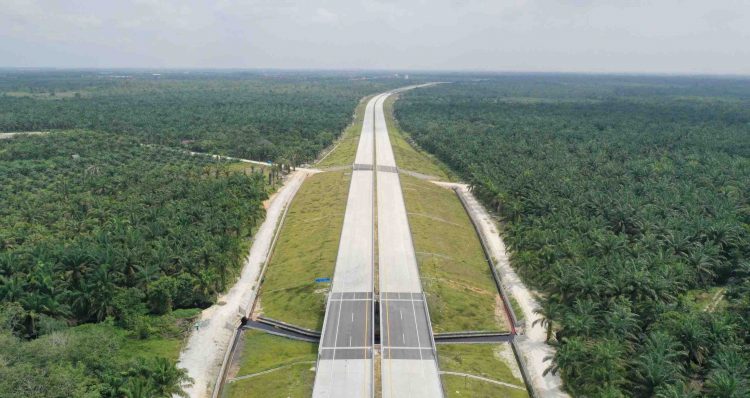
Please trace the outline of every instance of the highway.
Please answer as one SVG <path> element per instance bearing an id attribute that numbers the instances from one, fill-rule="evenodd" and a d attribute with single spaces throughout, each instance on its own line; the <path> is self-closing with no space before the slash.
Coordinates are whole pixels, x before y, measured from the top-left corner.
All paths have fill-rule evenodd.
<path id="1" fill-rule="evenodd" d="M 314 398 L 355 397 L 373 397 L 373 392 L 374 292 L 374 167 L 374 107 L 380 96 L 375 96 L 367 104 L 356 155 L 352 170 L 352 174 L 337 258 L 319 348 L 317 369 L 313 392 Z"/>
<path id="2" fill-rule="evenodd" d="M 340 242 L 319 348 L 316 375 L 313 391 L 314 398 L 372 397 L 374 393 L 374 312 L 375 208 L 377 208 L 379 301 L 380 311 L 382 392 L 384 398 L 399 397 L 430 398 L 443 396 L 428 309 L 422 287 L 398 173 L 383 113 L 383 103 L 390 93 L 374 96 L 366 106 L 362 129 L 354 162 Z"/>
<path id="3" fill-rule="evenodd" d="M 421 286 L 421 282 L 397 168 L 386 125 L 383 109 L 384 96 L 379 97 L 375 105 L 375 122 L 378 246 L 381 347 L 382 396 L 386 398 L 405 397 L 422 398 L 443 396 L 427 304 Z"/>

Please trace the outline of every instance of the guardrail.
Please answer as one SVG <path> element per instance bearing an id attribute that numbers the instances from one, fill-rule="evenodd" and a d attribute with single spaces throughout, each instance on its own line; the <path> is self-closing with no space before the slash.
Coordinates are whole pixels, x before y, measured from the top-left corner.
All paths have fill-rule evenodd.
<path id="1" fill-rule="evenodd" d="M 263 266 L 256 279 L 255 283 L 257 287 L 254 292 L 251 300 L 252 304 L 245 315 L 248 319 L 253 312 L 258 298 L 264 273 L 271 258 L 277 242 L 281 229 L 293 200 L 299 187 L 298 186 L 286 205 L 282 214 L 275 227 L 274 236 L 263 263 Z M 239 338 L 242 326 L 241 322 L 234 329 L 229 348 L 225 355 L 211 395 L 212 398 L 218 398 L 222 391 L 226 377 L 227 369 L 232 360 Z"/>
<path id="2" fill-rule="evenodd" d="M 286 330 L 280 329 L 273 326 L 268 325 L 258 322 L 249 321 L 249 322 L 241 326 L 241 329 L 246 330 L 257 330 L 269 334 L 289 339 L 300 341 L 308 342 L 318 344 L 320 339 L 313 336 L 303 335 Z"/>
<path id="3" fill-rule="evenodd" d="M 480 240 L 483 252 L 488 263 L 491 268 L 494 281 L 503 301 L 506 312 L 509 316 L 511 321 L 512 334 L 516 334 L 516 327 L 520 327 L 522 323 L 518 320 L 503 286 L 502 281 L 497 272 L 497 266 L 493 257 L 489 251 L 489 246 L 479 224 L 479 220 L 477 220 L 475 215 L 471 210 L 463 194 L 458 187 L 453 189 L 469 217 L 476 233 Z"/>
<path id="4" fill-rule="evenodd" d="M 505 336 L 509 336 L 513 333 L 505 332 L 477 331 L 465 331 L 463 332 L 454 332 L 436 333 L 433 335 L 437 338 L 467 337 L 486 337 Z"/>
<path id="5" fill-rule="evenodd" d="M 429 314 L 429 310 L 426 296 L 424 292 L 422 292 L 422 297 L 424 304 L 424 309 L 426 313 L 426 317 L 428 322 L 429 332 L 431 340 L 431 346 L 436 366 L 436 369 L 439 373 L 439 359 L 436 347 L 431 321 Z M 440 390 L 444 398 L 446 395 L 445 387 L 443 383 L 442 378 L 438 374 L 438 378 L 440 385 Z"/>
<path id="6" fill-rule="evenodd" d="M 483 251 L 492 270 L 493 278 L 500 293 L 507 311 L 511 319 L 513 329 L 512 334 L 516 335 L 515 327 L 521 325 L 516 315 L 511 306 L 500 277 L 497 273 L 496 265 L 494 259 L 489 251 L 487 242 L 476 217 L 470 208 L 462 191 L 458 188 L 453 188 L 464 208 L 469 216 L 482 245 Z M 511 339 L 510 343 L 528 392 L 531 398 L 537 398 L 539 397 L 535 390 L 530 378 L 528 369 L 525 360 L 521 355 L 515 339 Z"/>
<path id="7" fill-rule="evenodd" d="M 212 394 L 212 398 L 218 398 L 221 393 L 226 376 L 227 368 L 229 363 L 231 363 L 235 349 L 239 340 L 240 332 L 240 326 L 234 329 L 231 340 L 231 344 L 225 354 L 223 359 L 218 378 L 214 387 Z"/>
<path id="8" fill-rule="evenodd" d="M 528 369 L 527 369 L 525 361 L 522 357 L 519 349 L 515 340 L 511 340 L 510 344 L 515 358 L 519 366 L 522 376 L 522 378 L 525 384 L 530 397 L 533 398 L 538 398 L 539 396 L 537 395 L 530 378 Z"/>
<path id="9" fill-rule="evenodd" d="M 291 324 L 285 322 L 262 316 L 257 317 L 258 322 L 266 324 L 274 327 L 291 331 L 300 334 L 306 335 L 311 337 L 320 338 L 321 336 L 321 332 L 309 329 L 304 328 Z"/>

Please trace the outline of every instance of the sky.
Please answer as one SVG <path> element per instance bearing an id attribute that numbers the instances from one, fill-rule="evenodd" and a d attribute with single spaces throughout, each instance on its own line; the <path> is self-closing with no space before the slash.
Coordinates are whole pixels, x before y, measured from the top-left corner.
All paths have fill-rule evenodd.
<path id="1" fill-rule="evenodd" d="M 527 72 L 587 72 L 695 74 L 750 74 L 750 0 L 299 0 L 96 0 L 0 0 L 0 67 L 173 68 L 230 68 L 443 70 Z"/>

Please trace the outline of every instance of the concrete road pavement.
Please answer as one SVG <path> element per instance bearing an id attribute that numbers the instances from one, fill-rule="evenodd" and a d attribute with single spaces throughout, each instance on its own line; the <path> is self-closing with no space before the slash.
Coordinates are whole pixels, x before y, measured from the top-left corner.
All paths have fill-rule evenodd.
<path id="1" fill-rule="evenodd" d="M 374 205 L 377 197 L 378 252 L 380 297 L 380 314 L 383 397 L 408 397 L 423 398 L 443 397 L 427 304 L 421 288 L 421 283 L 399 177 L 383 113 L 383 103 L 390 93 L 374 96 L 367 104 L 356 156 L 352 169 L 352 177 L 335 270 L 322 333 L 313 397 L 371 397 L 373 393 L 373 323 Z"/>
<path id="2" fill-rule="evenodd" d="M 383 111 L 383 103 L 387 95 L 379 98 L 375 105 L 375 128 L 377 199 L 378 251 L 380 304 L 382 393 L 384 398 L 406 397 L 423 398 L 443 397 L 443 393 L 426 302 L 422 291 L 417 262 L 397 168 L 390 141 Z"/>
<path id="3" fill-rule="evenodd" d="M 313 398 L 371 397 L 374 392 L 373 378 L 374 306 L 373 302 L 374 232 L 374 105 L 381 96 L 376 96 L 367 103 L 353 169 L 331 291 L 329 295 L 319 351 Z"/>

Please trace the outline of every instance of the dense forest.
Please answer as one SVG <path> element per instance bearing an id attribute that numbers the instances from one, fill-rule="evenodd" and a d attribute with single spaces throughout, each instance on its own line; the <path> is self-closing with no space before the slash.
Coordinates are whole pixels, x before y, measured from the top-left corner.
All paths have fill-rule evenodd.
<path id="1" fill-rule="evenodd" d="M 267 198 L 267 182 L 263 173 L 232 172 L 217 160 L 151 145 L 144 145 L 127 136 L 73 130 L 44 136 L 18 137 L 0 141 L 0 325 L 0 396 L 171 396 L 175 384 L 185 378 L 167 358 L 116 360 L 111 354 L 128 341 L 124 335 L 145 339 L 152 333 L 178 335 L 181 327 L 172 315 L 172 309 L 206 307 L 235 279 L 254 228 L 264 216 L 262 201 Z M 104 321 L 114 327 L 88 328 L 69 330 L 73 326 Z M 28 380 L 28 372 L 40 375 Z"/>
<path id="2" fill-rule="evenodd" d="M 113 72 L 75 71 L 0 71 L 0 132 L 52 130 L 79 128 L 132 135 L 145 142 L 184 147 L 193 151 L 217 153 L 258 160 L 297 164 L 314 159 L 319 152 L 331 143 L 351 120 L 353 111 L 360 98 L 372 93 L 403 85 L 404 81 L 387 76 L 377 79 L 361 79 L 342 74 L 275 72 L 224 72 L 170 71 L 155 73 L 144 71 L 122 70 Z"/>
<path id="3" fill-rule="evenodd" d="M 407 93 L 396 104 L 397 119 L 417 144 L 435 154 L 471 182 L 475 193 L 503 219 L 503 235 L 511 250 L 512 263 L 526 281 L 542 293 L 541 313 L 557 351 L 549 370 L 560 373 L 573 396 L 600 397 L 750 397 L 750 80 L 725 78 L 544 75 L 504 75 L 438 86 Z"/>
<path id="4" fill-rule="evenodd" d="M 352 74 L 242 71 L 50 70 L 0 70 L 0 132 L 49 131 L 49 135 L 21 136 L 0 141 L 0 397 L 170 397 L 181 392 L 180 385 L 190 380 L 174 365 L 182 343 L 200 309 L 211 305 L 235 280 L 255 229 L 265 214 L 262 204 L 282 169 L 313 160 L 350 123 L 355 106 L 366 95 L 404 84 L 387 73 L 366 78 Z M 205 156 L 189 156 L 187 150 L 274 162 L 267 170 L 234 166 Z"/>
<path id="5" fill-rule="evenodd" d="M 109 397 L 172 396 L 186 377 L 174 364 L 181 342 L 200 308 L 205 308 L 234 281 L 255 228 L 265 215 L 261 203 L 271 188 L 261 170 L 238 169 L 207 157 L 187 155 L 185 150 L 214 153 L 294 165 L 313 160 L 349 122 L 359 98 L 403 83 L 386 75 L 375 79 L 361 79 L 354 75 L 321 73 L 213 71 L 43 71 L 0 70 L 0 132 L 51 131 L 51 135 L 20 137 L 0 141 L 0 378 L 0 397 L 102 396 Z"/>

